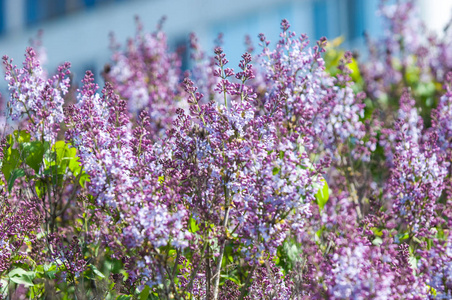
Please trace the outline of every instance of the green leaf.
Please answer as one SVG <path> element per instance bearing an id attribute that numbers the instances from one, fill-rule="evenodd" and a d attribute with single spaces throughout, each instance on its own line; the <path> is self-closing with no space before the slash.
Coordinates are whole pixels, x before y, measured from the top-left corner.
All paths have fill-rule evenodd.
<path id="1" fill-rule="evenodd" d="M 20 268 L 16 268 L 9 272 L 8 276 L 10 280 L 18 284 L 23 284 L 26 286 L 34 286 L 33 282 L 32 282 L 35 277 L 35 272 L 31 271 L 25 271 L 24 269 Z"/>
<path id="2" fill-rule="evenodd" d="M 382 238 L 378 237 L 376 237 L 372 242 L 372 244 L 376 246 L 380 246 L 383 241 Z"/>
<path id="3" fill-rule="evenodd" d="M 45 273 L 45 277 L 47 277 L 49 279 L 55 279 L 56 277 L 56 273 L 59 271 L 55 270 L 49 270 L 51 271 L 46 271 Z"/>
<path id="4" fill-rule="evenodd" d="M 421 243 L 422 243 L 421 239 L 420 241 L 415 235 L 412 240 L 415 242 L 420 244 Z"/>
<path id="5" fill-rule="evenodd" d="M 383 231 L 380 229 L 376 227 L 372 227 L 371 230 L 374 234 L 376 236 L 381 237 L 383 235 Z"/>
<path id="6" fill-rule="evenodd" d="M 25 159 L 26 164 L 36 171 L 36 173 L 38 173 L 43 160 L 43 157 L 46 149 L 44 144 L 38 141 L 35 141 L 31 142 L 25 142 L 20 144 L 20 146 L 22 150 L 22 155 Z"/>
<path id="7" fill-rule="evenodd" d="M 105 278 L 105 275 L 97 269 L 94 265 L 90 264 L 89 266 L 90 268 L 93 272 L 93 273 L 101 278 Z"/>
<path id="8" fill-rule="evenodd" d="M 20 155 L 19 151 L 16 149 L 12 149 L 11 147 L 4 151 L 4 155 L 2 167 L 2 172 L 4 175 L 6 180 L 8 181 L 11 176 L 12 171 L 14 170 L 21 164 Z"/>
<path id="9" fill-rule="evenodd" d="M 9 192 L 13 189 L 12 188 L 14 185 L 15 180 L 18 178 L 25 176 L 25 173 L 23 169 L 16 169 L 11 172 L 11 176 L 9 180 L 8 181 L 8 190 Z"/>
<path id="10" fill-rule="evenodd" d="M 190 216 L 189 222 L 190 224 L 190 229 L 189 227 L 190 232 L 194 233 L 198 231 L 199 229 L 199 228 L 198 224 L 197 224 L 195 219 Z"/>
<path id="11" fill-rule="evenodd" d="M 274 167 L 272 171 L 273 175 L 275 175 L 279 173 L 280 169 L 278 167 Z"/>
<path id="12" fill-rule="evenodd" d="M 300 251 L 297 246 L 297 245 L 293 243 L 285 242 L 283 246 L 288 258 L 293 262 L 298 260 Z"/>
<path id="13" fill-rule="evenodd" d="M 402 241 L 409 238 L 409 232 L 404 232 L 406 233 L 400 233 L 396 235 L 396 238 L 400 241 Z"/>
<path id="14" fill-rule="evenodd" d="M 80 164 L 76 149 L 71 147 L 71 145 L 62 141 L 58 141 L 52 146 L 51 150 L 46 152 L 44 156 L 46 163 L 49 167 L 46 171 L 49 175 L 54 176 L 54 174 L 65 175 L 68 169 L 69 169 L 75 177 L 80 176 L 79 181 L 80 185 L 84 187 L 86 181 L 89 181 L 89 176 L 84 172 L 82 172 L 82 167 Z M 57 184 L 61 181 L 56 180 Z"/>
<path id="15" fill-rule="evenodd" d="M 418 266 L 418 259 L 415 257 L 410 255 L 409 260 L 409 262 L 413 269 L 416 269 Z"/>
<path id="16" fill-rule="evenodd" d="M 0 279 L 0 287 L 1 285 L 0 292 L 0 296 L 3 296 L 6 300 L 7 296 L 8 286 L 8 282 L 4 279 Z"/>
<path id="17" fill-rule="evenodd" d="M 229 280 L 233 282 L 239 286 L 241 285 L 240 279 L 236 276 L 229 274 L 223 274 L 219 277 L 226 279 L 224 280 Z"/>
<path id="18" fill-rule="evenodd" d="M 292 270 L 296 263 L 300 261 L 302 252 L 302 248 L 300 244 L 296 242 L 296 240 L 292 238 L 289 238 L 284 241 L 282 245 L 278 247 L 277 252 L 277 256 L 279 257 L 278 266 L 283 268 L 286 272 Z"/>
<path id="19" fill-rule="evenodd" d="M 13 146 L 14 144 L 14 139 L 12 135 L 11 134 L 6 136 L 7 147 Z"/>
<path id="20" fill-rule="evenodd" d="M 233 263 L 234 261 L 233 253 L 233 249 L 232 244 L 229 244 L 225 246 L 224 250 L 224 254 L 226 259 L 224 261 L 228 263 Z"/>
<path id="21" fill-rule="evenodd" d="M 69 167 L 70 163 L 72 160 L 76 160 L 76 149 L 74 148 L 69 148 L 69 144 L 67 144 L 63 141 L 57 141 L 52 148 L 52 149 L 56 154 L 55 163 L 59 166 L 58 171 L 61 175 L 62 174 L 66 173 L 66 169 Z M 72 165 L 73 167 L 77 167 L 77 165 L 74 166 L 74 162 Z"/>
<path id="22" fill-rule="evenodd" d="M 69 169 L 73 174 L 76 178 L 79 175 L 82 168 L 80 164 L 79 159 L 76 155 L 73 159 L 70 159 L 68 167 L 69 167 Z M 75 150 L 76 149 L 72 148 L 73 149 Z"/>
<path id="23" fill-rule="evenodd" d="M 139 299 L 142 300 L 147 300 L 150 293 L 150 287 L 146 285 L 141 293 L 140 292 Z"/>
<path id="24" fill-rule="evenodd" d="M 315 195 L 316 200 L 319 207 L 320 211 L 323 210 L 323 209 L 329 198 L 329 190 L 327 182 L 322 178 L 321 180 L 323 183 L 323 185 L 318 191 Z"/>
<path id="25" fill-rule="evenodd" d="M 21 131 L 15 130 L 13 133 L 14 136 L 16 141 L 19 143 L 29 142 L 31 137 L 31 136 L 27 131 L 23 130 Z"/>
<path id="26" fill-rule="evenodd" d="M 107 260 L 107 261 L 109 264 L 108 270 L 109 269 L 111 273 L 115 274 L 119 274 L 121 271 L 123 267 L 122 261 L 117 259 L 113 259 L 111 260 Z"/>
<path id="27" fill-rule="evenodd" d="M 323 230 L 324 232 L 324 227 L 321 227 L 320 229 L 316 231 L 315 236 L 315 238 L 314 236 L 316 242 L 320 242 L 322 236 Z"/>
<path id="28" fill-rule="evenodd" d="M 58 271 L 58 266 L 57 268 L 56 264 L 52 263 L 53 264 L 45 264 L 43 267 L 44 272 L 44 276 L 49 279 L 54 279 L 57 277 L 55 276 Z"/>
<path id="29" fill-rule="evenodd" d="M 352 61 L 348 66 L 352 72 L 350 75 L 352 78 L 354 82 L 360 82 L 362 78 L 360 73 L 359 68 L 357 61 L 353 58 L 352 57 Z"/>
<path id="30" fill-rule="evenodd" d="M 116 300 L 125 300 L 132 299 L 132 296 L 128 295 L 121 295 L 117 297 Z"/>
<path id="31" fill-rule="evenodd" d="M 36 180 L 35 183 L 35 189 L 37 194 L 39 198 L 42 198 L 42 194 L 43 196 L 45 193 L 45 189 L 46 187 L 44 183 L 40 180 Z"/>
<path id="32" fill-rule="evenodd" d="M 82 188 L 86 187 L 85 186 L 85 183 L 90 181 L 89 175 L 83 172 L 80 178 L 79 182 Z"/>

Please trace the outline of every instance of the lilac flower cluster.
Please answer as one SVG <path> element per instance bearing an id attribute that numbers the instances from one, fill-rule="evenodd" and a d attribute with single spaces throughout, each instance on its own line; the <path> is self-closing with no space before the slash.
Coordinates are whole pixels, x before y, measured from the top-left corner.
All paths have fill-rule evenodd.
<path id="1" fill-rule="evenodd" d="M 39 208 L 34 203 L 22 202 L 16 198 L 16 203 L 7 198 L 6 194 L 3 191 L 0 196 L 2 200 L 0 207 L 0 275 L 4 275 L 10 270 L 12 265 L 18 261 L 25 261 L 30 258 L 30 252 L 24 249 L 24 246 L 33 244 L 36 239 L 36 235 L 39 231 L 39 226 L 42 220 L 39 212 Z"/>
<path id="2" fill-rule="evenodd" d="M 36 139 L 45 141 L 54 142 L 59 129 L 60 124 L 64 118 L 63 112 L 64 96 L 67 94 L 70 83 L 69 73 L 70 64 L 66 63 L 60 66 L 56 75 L 47 79 L 44 74 L 35 52 L 32 48 L 27 48 L 23 68 L 18 69 L 7 56 L 3 56 L 3 64 L 5 68 L 5 78 L 8 82 L 8 86 L 10 91 L 10 100 L 8 104 L 9 113 L 13 121 L 25 116 L 29 121 L 28 130 L 34 134 Z"/>
<path id="3" fill-rule="evenodd" d="M 70 106 L 67 110 L 66 125 L 68 129 L 65 136 L 78 149 L 80 160 L 86 172 L 90 177 L 90 181 L 88 185 L 89 192 L 96 197 L 98 203 L 115 207 L 130 201 L 125 192 L 133 186 L 130 177 L 130 171 L 133 167 L 131 140 L 132 136 L 128 124 L 128 118 L 125 112 L 125 101 L 120 99 L 113 91 L 111 86 L 107 85 L 101 96 L 95 92 L 99 88 L 94 82 L 93 74 L 88 71 L 83 80 L 83 88 L 79 92 L 77 105 Z"/>
<path id="4" fill-rule="evenodd" d="M 437 155 L 436 139 L 436 135 L 432 134 L 429 140 L 422 147 L 417 143 L 412 141 L 403 126 L 403 124 L 397 123 L 395 128 L 399 133 L 397 139 L 396 152 L 394 160 L 394 165 L 388 187 L 388 195 L 393 202 L 394 207 L 394 211 L 407 225 L 410 231 L 417 233 L 430 227 L 435 220 L 435 204 L 444 188 L 445 178 L 448 174 L 447 169 L 449 163 L 443 161 L 442 157 Z"/>
<path id="5" fill-rule="evenodd" d="M 143 32 L 143 27 L 137 16 L 137 31 L 135 37 L 127 42 L 127 46 L 124 52 L 112 36 L 111 47 L 113 51 L 112 64 L 107 66 L 104 71 L 104 78 L 109 81 L 120 96 L 127 101 L 127 110 L 137 116 L 139 112 L 146 111 L 153 120 L 150 124 L 152 136 L 162 136 L 171 124 L 181 91 L 179 81 L 181 74 L 181 60 L 180 56 L 169 51 L 166 36 L 161 29 L 164 18 L 160 23 L 157 31 L 151 34 Z"/>
<path id="6" fill-rule="evenodd" d="M 427 278 L 426 283 L 434 294 L 436 294 L 436 299 L 448 299 L 452 297 L 452 249 L 451 238 L 450 235 L 446 242 L 437 242 L 433 248 L 423 253 L 420 263 L 420 269 L 426 272 Z"/>

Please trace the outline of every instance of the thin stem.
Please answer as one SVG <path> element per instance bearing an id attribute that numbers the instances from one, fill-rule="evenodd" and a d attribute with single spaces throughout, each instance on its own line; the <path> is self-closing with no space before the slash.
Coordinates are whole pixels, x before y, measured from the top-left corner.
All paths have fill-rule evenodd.
<path id="1" fill-rule="evenodd" d="M 206 264 L 206 281 L 207 285 L 206 290 L 206 294 L 209 298 L 210 297 L 211 289 L 211 280 L 212 280 L 211 276 L 211 272 L 210 255 L 210 247 L 207 247 Z"/>
<path id="2" fill-rule="evenodd" d="M 238 299 L 243 299 L 247 292 L 248 287 L 251 281 L 251 279 L 257 266 L 255 265 L 254 265 L 248 274 L 247 278 L 246 279 L 245 284 L 242 286 L 240 296 L 239 295 Z"/>
<path id="3" fill-rule="evenodd" d="M 190 281 L 187 286 L 187 288 L 183 291 L 185 292 L 190 291 L 192 287 L 193 283 L 197 273 L 201 266 L 201 263 L 199 263 L 195 269 L 192 273 L 191 276 Z M 207 244 L 207 241 L 204 245 L 201 253 L 202 253 L 203 256 L 206 250 L 208 242 Z M 201 257 L 200 262 L 201 262 L 203 258 L 204 257 Z"/>
<path id="4" fill-rule="evenodd" d="M 213 294 L 213 299 L 216 300 L 218 299 L 221 268 L 224 252 L 226 241 L 226 237 L 222 242 L 216 268 L 214 277 Z M 224 185 L 226 209 L 224 218 L 223 222 L 223 226 L 226 230 L 227 226 L 229 217 L 230 206 L 228 202 L 229 194 L 229 192 L 225 185 Z"/>

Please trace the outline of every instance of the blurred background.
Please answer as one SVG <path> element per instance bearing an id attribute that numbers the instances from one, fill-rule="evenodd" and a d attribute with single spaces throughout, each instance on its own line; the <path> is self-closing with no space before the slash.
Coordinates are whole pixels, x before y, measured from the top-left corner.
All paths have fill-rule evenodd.
<path id="1" fill-rule="evenodd" d="M 188 44 L 188 34 L 194 31 L 198 36 L 201 44 L 205 50 L 210 51 L 218 34 L 222 32 L 224 36 L 224 49 L 229 60 L 235 65 L 246 48 L 244 42 L 245 35 L 249 34 L 257 46 L 257 36 L 261 31 L 273 42 L 277 41 L 280 28 L 280 19 L 287 18 L 296 34 L 307 33 L 312 42 L 325 35 L 329 40 L 342 35 L 345 39 L 343 47 L 349 49 L 360 49 L 364 47 L 363 33 L 366 32 L 375 37 L 381 35 L 383 31 L 381 22 L 376 14 L 380 0 L 175 0 L 0 0 L 0 55 L 6 54 L 14 59 L 17 64 L 21 64 L 25 47 L 30 45 L 30 38 L 36 37 L 39 29 L 43 30 L 42 42 L 47 51 L 48 61 L 46 67 L 52 71 L 58 64 L 70 60 L 76 81 L 80 79 L 86 69 L 91 69 L 97 77 L 110 56 L 109 43 L 109 33 L 114 32 L 118 41 L 124 44 L 135 32 L 135 15 L 140 17 L 146 31 L 153 31 L 162 15 L 167 17 L 164 27 L 171 49 Z M 452 6 L 452 0 L 419 0 L 419 4 L 422 17 L 430 28 L 441 31 L 449 19 Z"/>

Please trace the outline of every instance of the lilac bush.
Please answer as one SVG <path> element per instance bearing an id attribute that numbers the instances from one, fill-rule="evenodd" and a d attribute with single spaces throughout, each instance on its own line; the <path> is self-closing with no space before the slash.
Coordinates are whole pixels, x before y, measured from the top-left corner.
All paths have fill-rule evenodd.
<path id="1" fill-rule="evenodd" d="M 250 37 L 246 39 L 247 52 L 243 54 L 237 68 L 230 66 L 219 35 L 212 53 L 202 49 L 193 33 L 190 38 L 191 69 L 182 71 L 181 51 L 170 52 L 161 22 L 155 32 L 147 34 L 137 18 L 137 34 L 122 47 L 112 36 L 112 57 L 102 72 L 106 85 L 100 90 L 93 72 L 87 71 L 80 85 L 72 81 L 69 62 L 62 65 L 52 77 L 39 60 L 45 53 L 39 41 L 37 49 L 27 48 L 22 69 L 5 56 L 3 62 L 9 94 L 5 102 L 11 129 L 5 129 L 1 138 L 0 267 L 0 298 L 63 299 L 443 299 L 452 298 L 451 177 L 451 71 L 446 61 L 451 42 L 446 30 L 444 37 L 433 36 L 426 27 L 415 33 L 411 24 L 417 21 L 414 1 L 401 1 L 394 5 L 380 6 L 388 28 L 381 42 L 368 38 L 369 58 L 359 62 L 351 52 L 340 50 L 323 38 L 311 47 L 307 36 L 293 33 L 287 20 L 282 20 L 280 39 L 272 44 L 262 33 L 256 38 L 261 51 L 257 54 Z"/>

